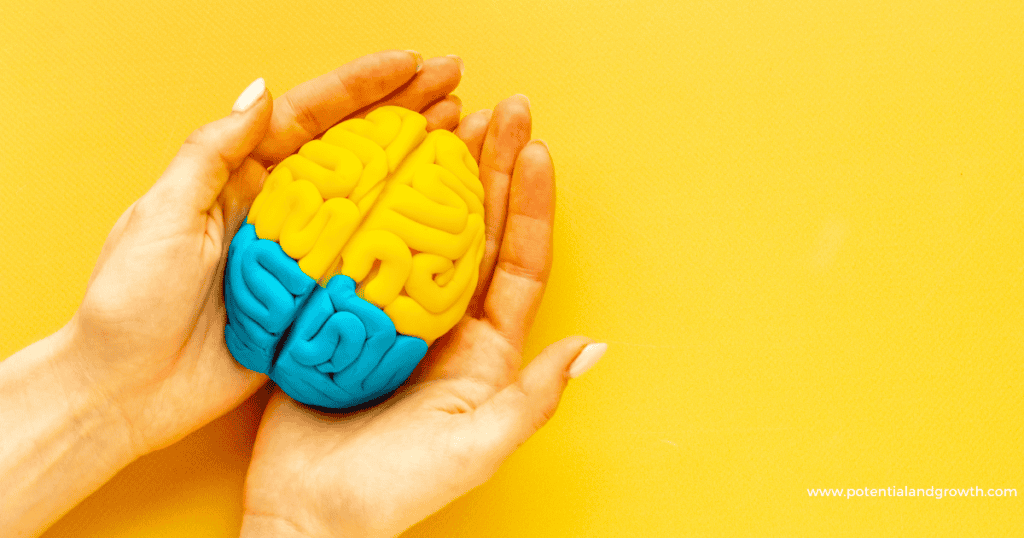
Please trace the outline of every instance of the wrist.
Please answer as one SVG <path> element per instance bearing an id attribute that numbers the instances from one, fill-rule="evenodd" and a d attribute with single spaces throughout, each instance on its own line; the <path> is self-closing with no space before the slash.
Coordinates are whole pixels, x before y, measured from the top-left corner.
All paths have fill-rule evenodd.
<path id="1" fill-rule="evenodd" d="M 112 435 L 107 438 L 110 450 L 122 453 L 131 461 L 149 452 L 138 441 L 124 410 L 115 398 L 131 388 L 119 378 L 116 368 L 110 360 L 99 355 L 105 351 L 93 345 L 83 334 L 78 324 L 76 314 L 69 323 L 51 336 L 59 352 L 50 358 L 49 365 L 55 384 L 62 392 L 76 396 L 80 411 L 94 415 Z"/>
<path id="2" fill-rule="evenodd" d="M 90 388 L 88 378 L 80 375 L 80 352 L 68 327 L 63 329 L 31 345 L 0 363 L 0 436 L 5 440 L 0 445 L 0 482 L 6 485 L 0 489 L 0 528 L 15 529 L 14 534 L 35 534 L 45 528 L 137 457 L 123 420 L 100 392 Z"/>

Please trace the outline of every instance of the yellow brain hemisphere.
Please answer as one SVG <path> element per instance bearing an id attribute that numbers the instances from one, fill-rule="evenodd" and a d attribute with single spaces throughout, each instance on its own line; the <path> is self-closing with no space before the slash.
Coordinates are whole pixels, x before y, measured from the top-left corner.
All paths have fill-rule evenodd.
<path id="1" fill-rule="evenodd" d="M 462 316 L 475 289 L 484 248 L 483 193 L 477 164 L 462 141 L 449 131 L 437 130 L 427 134 L 424 116 L 402 108 L 389 106 L 375 110 L 362 119 L 347 120 L 326 132 L 321 139 L 309 142 L 274 168 L 252 206 L 248 218 L 259 238 L 277 241 L 286 254 L 297 260 L 302 272 L 323 283 L 336 273 L 347 276 L 358 282 L 357 294 L 388 313 L 399 333 L 422 338 L 429 344 L 453 327 Z"/>

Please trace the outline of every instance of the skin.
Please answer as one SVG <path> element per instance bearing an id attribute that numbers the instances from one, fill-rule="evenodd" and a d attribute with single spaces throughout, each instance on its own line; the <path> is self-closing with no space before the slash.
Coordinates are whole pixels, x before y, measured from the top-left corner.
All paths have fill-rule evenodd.
<path id="1" fill-rule="evenodd" d="M 552 227 L 555 204 L 552 160 L 544 142 L 530 142 L 531 119 L 527 100 L 515 95 L 499 104 L 493 112 L 485 110 L 467 116 L 456 130 L 481 164 L 481 179 L 486 188 L 488 249 L 474 306 L 454 329 L 433 346 L 413 375 L 392 397 L 375 407 L 347 414 L 327 414 L 298 404 L 276 389 L 266 409 L 257 438 L 246 483 L 243 536 L 394 536 L 490 478 L 501 463 L 552 417 L 567 382 L 566 369 L 590 339 L 574 336 L 551 345 L 521 371 L 522 347 L 540 303 L 552 261 Z"/>
<path id="2" fill-rule="evenodd" d="M 190 135 L 156 184 L 120 217 L 105 242 L 79 308 L 65 327 L 0 363 L 0 510 L 0 527 L 13 536 L 35 536 L 137 457 L 171 444 L 240 404 L 268 380 L 236 364 L 224 342 L 225 309 L 221 286 L 228 245 L 272 166 L 335 124 L 389 103 L 422 112 L 430 129 L 455 129 L 478 158 L 488 200 L 487 249 L 476 297 L 462 323 L 435 344 L 408 383 L 381 405 L 349 415 L 323 415 L 275 393 L 265 413 L 247 483 L 243 535 L 394 535 L 488 478 L 500 462 L 550 417 L 565 386 L 567 366 L 590 340 L 576 336 L 552 345 L 520 372 L 522 345 L 540 301 L 550 265 L 554 186 L 550 156 L 544 143 L 531 142 L 528 104 L 517 96 L 459 121 L 461 101 L 451 93 L 460 81 L 461 62 L 448 56 L 424 60 L 406 51 L 387 51 L 360 58 L 274 98 L 266 91 L 248 108 L 203 126 Z"/>

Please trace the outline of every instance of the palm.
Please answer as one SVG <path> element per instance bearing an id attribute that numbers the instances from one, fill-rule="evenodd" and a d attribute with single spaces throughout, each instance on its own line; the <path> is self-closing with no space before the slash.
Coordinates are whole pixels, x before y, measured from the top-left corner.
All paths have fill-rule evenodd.
<path id="1" fill-rule="evenodd" d="M 313 499 L 301 509 L 309 513 L 283 513 L 279 515 L 313 534 L 355 535 L 376 527 L 384 537 L 406 528 L 488 478 L 494 471 L 494 463 L 508 454 L 497 454 L 492 459 L 480 456 L 494 450 L 480 434 L 482 417 L 475 411 L 498 392 L 499 386 L 458 377 L 411 380 L 388 400 L 372 408 L 345 414 L 325 414 L 298 404 L 277 390 L 266 408 L 247 483 L 247 506 L 251 512 L 266 513 L 265 507 L 290 506 L 289 499 Z M 448 341 L 453 345 L 476 347 L 485 339 L 500 338 L 494 329 L 476 320 L 466 320 L 455 329 Z M 495 357 L 476 351 L 451 351 L 435 348 L 426 359 L 440 363 L 448 361 L 490 361 Z M 317 529 L 316 521 L 334 521 L 330 528 Z M 302 476 L 316 477 L 316 481 L 302 480 Z"/>
<path id="2" fill-rule="evenodd" d="M 222 256 L 226 244 L 223 200 L 219 200 L 204 214 L 188 214 L 176 209 L 178 200 L 166 195 L 158 185 L 123 214 L 108 238 L 89 283 L 85 299 L 75 316 L 80 326 L 86 327 L 85 333 L 101 336 L 93 343 L 106 363 L 94 367 L 124 373 L 120 378 L 133 380 L 131 389 L 115 387 L 111 396 L 130 418 L 138 451 L 147 452 L 183 436 L 194 427 L 195 420 L 209 421 L 209 409 L 230 408 L 239 394 L 250 392 L 264 381 L 260 376 L 235 366 L 223 343 L 224 307 L 220 286 L 215 285 L 222 277 Z M 266 169 L 260 166 L 247 166 L 232 181 L 260 181 Z"/>
<path id="3" fill-rule="evenodd" d="M 469 115 L 456 130 L 479 162 L 486 195 L 487 246 L 477 291 L 463 320 L 434 344 L 407 382 L 393 396 L 374 407 L 344 414 L 326 414 L 296 403 L 278 390 L 268 404 L 255 446 L 246 488 L 246 509 L 248 516 L 281 520 L 311 536 L 365 533 L 392 536 L 489 478 L 509 453 L 544 422 L 548 416 L 511 413 L 511 406 L 523 406 L 526 395 L 516 383 L 520 375 L 521 348 L 541 298 L 551 260 L 551 225 L 553 209 L 553 173 L 546 147 L 528 143 L 532 123 L 526 102 L 512 97 L 498 105 L 491 119 L 488 111 Z"/>

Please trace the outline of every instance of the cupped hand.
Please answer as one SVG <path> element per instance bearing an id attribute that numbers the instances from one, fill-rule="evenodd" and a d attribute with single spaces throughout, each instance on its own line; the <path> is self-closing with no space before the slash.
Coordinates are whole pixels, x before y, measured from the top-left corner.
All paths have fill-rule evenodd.
<path id="1" fill-rule="evenodd" d="M 531 131 L 529 104 L 525 97 L 515 95 L 499 104 L 494 111 L 484 110 L 465 117 L 456 130 L 480 164 L 480 177 L 485 188 L 487 250 L 482 263 L 480 283 L 466 315 L 453 330 L 435 343 L 409 380 L 392 397 L 373 407 L 344 414 L 329 414 L 298 404 L 276 389 L 266 409 L 256 442 L 246 484 L 242 536 L 394 536 L 489 478 L 501 463 L 553 415 L 569 377 L 585 372 L 606 348 L 583 337 L 570 337 L 551 345 L 521 370 L 522 348 L 543 294 L 552 259 L 552 226 L 555 207 L 553 165 L 545 143 L 529 140 Z"/>
<path id="2" fill-rule="evenodd" d="M 76 343 L 76 372 L 122 416 L 136 456 L 167 445 L 236 406 L 267 380 L 265 376 L 244 369 L 233 360 L 224 342 L 225 310 L 222 287 L 225 253 L 271 166 L 343 119 L 360 116 L 373 107 L 391 103 L 423 112 L 432 128 L 453 128 L 457 122 L 462 103 L 451 92 L 461 79 L 461 61 L 446 57 L 427 60 L 409 51 L 387 51 L 360 58 L 320 77 L 297 86 L 273 101 L 259 80 L 244 93 L 230 115 L 199 128 L 190 135 L 156 184 L 120 217 L 104 244 L 82 303 L 68 326 Z"/>

